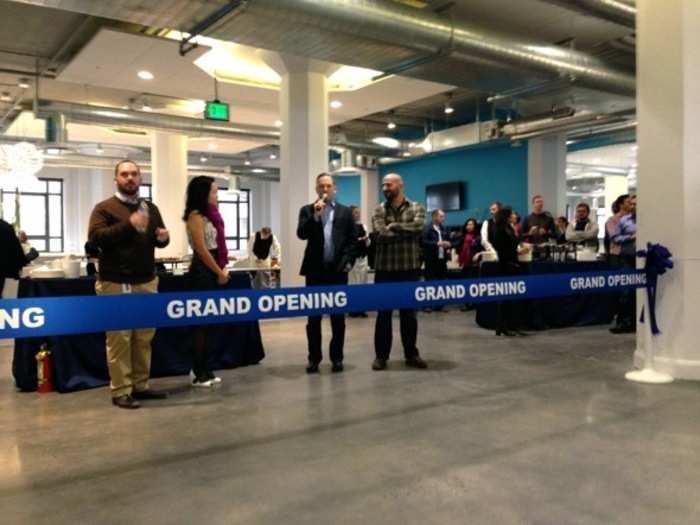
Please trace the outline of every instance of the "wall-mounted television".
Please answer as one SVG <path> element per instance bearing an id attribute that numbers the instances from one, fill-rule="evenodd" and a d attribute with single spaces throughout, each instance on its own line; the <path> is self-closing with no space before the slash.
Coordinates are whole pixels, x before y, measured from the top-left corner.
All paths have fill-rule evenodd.
<path id="1" fill-rule="evenodd" d="M 462 182 L 452 182 L 426 186 L 426 199 L 427 211 L 430 212 L 436 209 L 442 209 L 445 211 L 455 211 L 463 209 L 464 195 L 464 186 Z"/>

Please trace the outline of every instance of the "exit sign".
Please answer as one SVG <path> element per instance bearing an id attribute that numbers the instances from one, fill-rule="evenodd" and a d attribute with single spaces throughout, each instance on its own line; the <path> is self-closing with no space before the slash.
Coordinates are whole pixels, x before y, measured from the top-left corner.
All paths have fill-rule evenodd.
<path id="1" fill-rule="evenodd" d="M 210 120 L 225 121 L 229 121 L 229 106 L 227 103 L 223 103 L 217 100 L 213 101 L 206 102 L 205 113 L 205 118 Z"/>

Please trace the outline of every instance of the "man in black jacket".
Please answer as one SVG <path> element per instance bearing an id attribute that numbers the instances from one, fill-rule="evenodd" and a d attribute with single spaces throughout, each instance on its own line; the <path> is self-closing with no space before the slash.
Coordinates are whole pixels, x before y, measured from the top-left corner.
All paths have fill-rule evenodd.
<path id="1" fill-rule="evenodd" d="M 4 220 L 0 219 L 0 297 L 1 299 L 6 277 L 18 279 L 21 268 L 27 264 L 27 260 L 25 256 L 20 242 L 12 226 Z"/>
<path id="2" fill-rule="evenodd" d="M 426 281 L 442 280 L 446 278 L 447 274 L 447 263 L 450 257 L 450 250 L 452 246 L 449 237 L 449 232 L 444 225 L 445 215 L 443 209 L 435 209 L 431 215 L 432 219 L 430 223 L 426 225 L 423 231 L 421 239 L 423 251 L 424 263 L 424 275 Z M 434 311 L 444 311 L 444 306 L 439 306 L 432 309 Z M 430 312 L 431 308 L 427 308 L 423 311 Z"/>
<path id="3" fill-rule="evenodd" d="M 306 277 L 306 286 L 323 286 L 348 284 L 348 274 L 354 262 L 355 226 L 351 210 L 335 201 L 336 187 L 333 177 L 327 173 L 322 173 L 316 177 L 316 191 L 319 198 L 313 203 L 302 207 L 300 211 L 297 232 L 298 238 L 307 242 L 300 274 Z M 306 330 L 308 342 L 308 362 L 307 373 L 317 373 L 322 359 L 321 316 L 313 316 L 308 318 Z M 330 356 L 333 372 L 343 372 L 343 352 L 345 328 L 345 319 L 344 314 L 331 315 L 332 337 L 330 344 Z"/>

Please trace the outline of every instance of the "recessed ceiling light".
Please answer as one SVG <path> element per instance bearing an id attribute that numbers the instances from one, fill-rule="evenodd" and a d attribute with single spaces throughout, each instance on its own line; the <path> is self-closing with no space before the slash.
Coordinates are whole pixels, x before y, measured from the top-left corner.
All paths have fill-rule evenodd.
<path id="1" fill-rule="evenodd" d="M 152 112 L 152 106 L 151 108 L 148 104 L 144 104 L 141 109 L 145 112 Z"/>
<path id="2" fill-rule="evenodd" d="M 100 155 L 102 155 L 104 152 L 104 150 L 102 146 L 98 144 L 96 148 L 96 153 Z"/>
<path id="3" fill-rule="evenodd" d="M 283 124 L 284 123 L 280 120 L 276 120 L 274 124 L 277 127 L 281 127 Z"/>
<path id="4" fill-rule="evenodd" d="M 389 121 L 391 122 L 388 122 L 387 127 L 388 129 L 392 130 L 396 128 L 396 123 L 392 122 L 394 121 Z"/>
<path id="5" fill-rule="evenodd" d="M 140 79 L 145 80 L 151 80 L 155 77 L 154 76 L 151 72 L 146 70 L 142 70 L 137 73 L 137 75 Z"/>
<path id="6" fill-rule="evenodd" d="M 244 165 L 249 166 L 252 164 L 250 160 L 246 159 L 244 162 Z"/>
<path id="7" fill-rule="evenodd" d="M 412 142 L 408 144 L 409 149 L 410 148 L 414 148 L 416 147 L 416 143 L 414 142 Z"/>
<path id="8" fill-rule="evenodd" d="M 383 146 L 387 148 L 398 148 L 400 144 L 398 140 L 390 137 L 386 137 L 380 136 L 381 137 L 376 137 L 372 139 L 373 143 Z"/>
<path id="9" fill-rule="evenodd" d="M 330 107 L 333 109 L 337 109 L 343 106 L 343 103 L 340 101 L 338 100 L 334 100 L 330 102 Z"/>
<path id="10" fill-rule="evenodd" d="M 209 149 L 214 150 L 218 148 L 218 145 L 215 143 L 210 143 L 208 146 Z"/>
<path id="11" fill-rule="evenodd" d="M 409 157 L 411 156 L 411 152 L 407 151 L 404 151 L 402 154 L 403 157 Z"/>
<path id="12" fill-rule="evenodd" d="M 275 160 L 277 159 L 277 155 L 273 153 L 272 154 L 271 153 L 269 157 L 271 160 Z"/>
<path id="13" fill-rule="evenodd" d="M 254 173 L 265 173 L 266 171 L 266 170 L 258 168 L 256 168 L 251 171 Z"/>
<path id="14" fill-rule="evenodd" d="M 47 154 L 52 155 L 56 155 L 60 154 L 61 150 L 58 148 L 47 148 L 46 151 Z"/>
<path id="15" fill-rule="evenodd" d="M 206 156 L 202 156 L 201 155 L 200 160 L 202 163 L 206 163 L 208 159 L 207 158 Z"/>
<path id="16" fill-rule="evenodd" d="M 2 93 L 0 96 L 0 100 L 7 102 L 11 101 L 12 100 L 9 92 L 2 92 Z"/>
<path id="17" fill-rule="evenodd" d="M 22 89 L 27 89 L 31 86 L 30 85 L 27 79 L 23 78 L 21 78 L 18 83 L 18 87 Z"/>
<path id="18" fill-rule="evenodd" d="M 447 104 L 444 109 L 444 113 L 447 114 L 451 114 L 454 112 L 454 108 L 448 104 Z"/>

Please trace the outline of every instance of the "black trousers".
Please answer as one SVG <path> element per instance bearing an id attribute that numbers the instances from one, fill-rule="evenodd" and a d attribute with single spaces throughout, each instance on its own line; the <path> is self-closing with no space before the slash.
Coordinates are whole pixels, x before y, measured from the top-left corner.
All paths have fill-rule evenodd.
<path id="1" fill-rule="evenodd" d="M 617 308 L 616 317 L 616 325 L 623 328 L 636 327 L 636 289 L 625 289 L 620 292 Z M 621 255 L 617 256 L 611 256 L 611 266 L 617 269 L 632 269 L 636 267 L 636 257 L 633 255 Z"/>
<path id="2" fill-rule="evenodd" d="M 426 281 L 434 281 L 447 279 L 447 261 L 444 257 L 443 259 L 425 260 L 424 276 Z M 437 306 L 432 308 L 435 311 L 443 310 L 445 306 Z"/>
<path id="3" fill-rule="evenodd" d="M 509 331 L 517 329 L 516 306 L 515 308 L 516 302 L 512 300 L 508 301 L 499 301 L 497 304 L 497 322 L 496 331 Z M 498 276 L 503 277 L 512 277 L 520 274 L 520 269 L 517 265 L 511 264 L 499 264 Z"/>
<path id="4" fill-rule="evenodd" d="M 377 359 L 388 360 L 391 351 L 393 335 L 392 330 L 392 310 L 383 310 L 378 312 L 375 328 L 375 351 Z M 400 332 L 406 360 L 419 355 L 416 345 L 417 335 L 417 319 L 415 310 L 409 309 L 400 309 Z M 409 271 L 395 272 L 377 271 L 375 275 L 375 283 L 410 282 L 418 281 L 420 277 L 420 271 Z"/>
<path id="5" fill-rule="evenodd" d="M 2 298 L 2 294 L 4 289 L 5 279 L 4 275 L 3 277 L 0 277 L 0 298 Z"/>
<path id="6" fill-rule="evenodd" d="M 322 316 L 313 316 L 308 318 L 306 328 L 308 347 L 308 361 L 316 365 L 322 361 L 322 333 L 321 328 Z M 330 358 L 333 363 L 342 362 L 344 358 L 345 314 L 336 314 L 330 316 L 332 332 L 332 336 L 329 349 Z M 340 273 L 329 271 L 322 274 L 306 276 L 306 286 L 311 287 L 316 286 L 347 285 L 348 281 L 348 274 L 344 272 Z"/>

